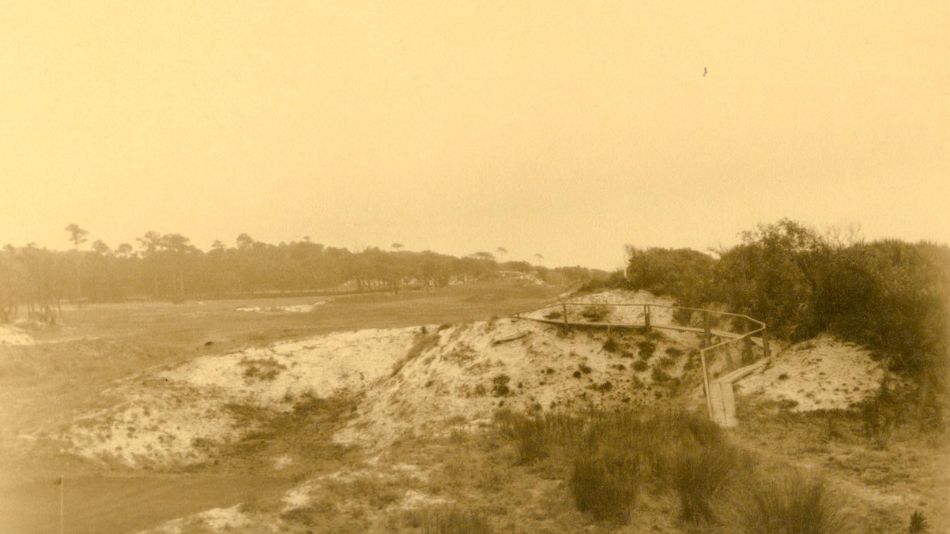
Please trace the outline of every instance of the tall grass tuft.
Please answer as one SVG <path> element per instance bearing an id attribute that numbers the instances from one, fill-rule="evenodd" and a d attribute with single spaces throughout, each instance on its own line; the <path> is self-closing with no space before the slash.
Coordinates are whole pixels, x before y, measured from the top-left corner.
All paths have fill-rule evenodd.
<path id="1" fill-rule="evenodd" d="M 761 479 L 751 483 L 742 496 L 735 504 L 736 514 L 735 531 L 741 534 L 842 534 L 850 531 L 850 525 L 828 488 L 820 479 L 809 480 L 797 475 L 779 479 Z"/>
<path id="2" fill-rule="evenodd" d="M 683 519 L 694 523 L 713 522 L 719 519 L 714 509 L 725 488 L 751 471 L 752 463 L 747 454 L 727 441 L 720 428 L 702 416 L 676 409 L 655 409 L 647 412 L 594 410 L 578 415 L 548 414 L 532 417 L 506 412 L 496 413 L 496 425 L 517 444 L 517 463 L 530 463 L 555 455 L 558 460 L 571 467 L 568 485 L 577 508 L 598 520 L 625 523 L 631 519 L 636 496 L 642 488 L 669 488 L 678 497 Z"/>
<path id="3" fill-rule="evenodd" d="M 704 443 L 699 443 L 694 447 L 677 447 L 670 450 L 668 458 L 670 475 L 670 484 L 677 494 L 680 504 L 680 513 L 685 520 L 693 522 L 708 522 L 717 519 L 712 503 L 722 494 L 728 483 L 742 471 L 742 467 L 747 464 L 744 454 L 738 449 L 721 441 Z"/>
<path id="4" fill-rule="evenodd" d="M 455 506 L 450 506 L 411 511 L 408 520 L 409 525 L 421 529 L 422 534 L 490 534 L 492 531 L 488 522 L 483 515 L 475 511 L 462 509 Z"/>
<path id="5" fill-rule="evenodd" d="M 548 413 L 530 417 L 522 414 L 508 411 L 499 411 L 496 415 L 496 423 L 500 428 L 503 434 L 514 440 L 517 446 L 517 464 L 528 464 L 548 457 L 553 448 L 569 446 L 579 440 L 585 426 L 585 422 L 583 418 L 566 414 Z"/>
<path id="6" fill-rule="evenodd" d="M 597 520 L 605 520 L 625 524 L 629 522 L 638 484 L 638 465 L 635 458 L 628 454 L 618 454 L 614 452 L 595 457 L 579 456 L 575 458 L 569 484 L 577 509 L 588 513 Z"/>
<path id="7" fill-rule="evenodd" d="M 919 511 L 916 511 L 911 514 L 908 530 L 908 534 L 925 534 L 930 532 L 929 524 L 923 513 Z"/>

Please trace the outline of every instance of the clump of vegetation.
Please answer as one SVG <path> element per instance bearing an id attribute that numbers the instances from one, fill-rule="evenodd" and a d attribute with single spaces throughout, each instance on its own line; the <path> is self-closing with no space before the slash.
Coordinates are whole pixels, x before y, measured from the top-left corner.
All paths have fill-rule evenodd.
<path id="1" fill-rule="evenodd" d="M 633 365 L 633 369 L 638 372 L 642 372 L 648 369 L 649 365 L 643 360 L 636 360 Z"/>
<path id="2" fill-rule="evenodd" d="M 559 311 L 551 311 L 545 314 L 544 313 L 544 318 L 547 319 L 552 320 L 561 319 L 563 314 Z"/>
<path id="3" fill-rule="evenodd" d="M 677 358 L 683 355 L 684 351 L 678 348 L 670 346 L 672 347 L 666 347 L 665 351 L 668 356 L 672 358 Z"/>
<path id="4" fill-rule="evenodd" d="M 604 393 L 611 391 L 613 388 L 613 384 L 609 381 L 604 381 L 603 383 L 597 384 L 593 384 L 587 387 L 590 389 Z"/>
<path id="5" fill-rule="evenodd" d="M 510 395 L 511 391 L 508 385 L 511 378 L 503 374 L 502 375 L 498 375 L 493 378 L 492 394 L 496 397 L 502 397 Z"/>
<path id="6" fill-rule="evenodd" d="M 517 464 L 530 463 L 547 457 L 552 447 L 563 446 L 564 444 L 577 442 L 582 434 L 584 426 L 584 421 L 581 417 L 560 413 L 547 413 L 535 416 L 529 417 L 506 410 L 502 410 L 495 414 L 495 422 L 502 434 L 514 440 L 517 446 Z"/>
<path id="7" fill-rule="evenodd" d="M 658 365 L 662 368 L 667 369 L 673 366 L 675 362 L 672 358 L 668 356 L 664 356 L 657 361 Z"/>
<path id="8" fill-rule="evenodd" d="M 578 370 L 584 374 L 589 374 L 592 372 L 592 368 L 587 365 L 581 362 L 578 366 Z"/>
<path id="9" fill-rule="evenodd" d="M 409 527 L 420 529 L 423 534 L 488 534 L 492 532 L 489 522 L 480 512 L 460 508 L 456 506 L 443 506 L 411 511 L 407 513 L 405 521 Z"/>
<path id="10" fill-rule="evenodd" d="M 654 367 L 651 374 L 654 383 L 663 384 L 669 382 L 672 378 L 666 371 L 659 367 Z"/>
<path id="11" fill-rule="evenodd" d="M 876 395 L 862 403 L 860 411 L 865 437 L 870 440 L 877 449 L 885 449 L 895 429 L 903 414 L 899 400 L 885 381 L 881 383 L 880 387 Z"/>
<path id="12" fill-rule="evenodd" d="M 743 468 L 745 456 L 725 440 L 717 426 L 700 416 L 678 411 L 639 413 L 629 411 L 611 412 L 593 411 L 580 416 L 558 416 L 528 417 L 507 412 L 497 419 L 504 433 L 516 441 L 519 463 L 530 463 L 557 454 L 572 467 L 568 482 L 578 509 L 589 513 L 596 519 L 623 523 L 629 520 L 635 495 L 647 483 L 660 485 L 681 493 L 684 517 L 697 521 L 710 516 L 709 503 L 731 479 L 734 471 Z"/>
<path id="13" fill-rule="evenodd" d="M 919 511 L 916 511 L 911 514 L 910 521 L 908 528 L 908 534 L 927 534 L 930 530 L 929 524 L 923 513 Z"/>
<path id="14" fill-rule="evenodd" d="M 642 492 L 669 491 L 676 495 L 682 521 L 698 525 L 713 525 L 725 532 L 759 533 L 818 534 L 848 531 L 838 504 L 820 480 L 803 480 L 795 477 L 757 478 L 754 463 L 748 454 L 730 442 L 719 427 L 701 415 L 677 410 L 654 409 L 648 412 L 627 410 L 612 412 L 594 410 L 579 415 L 549 414 L 528 416 L 507 411 L 496 413 L 496 427 L 515 443 L 517 464 L 545 462 L 552 466 L 569 466 L 564 476 L 576 507 L 598 521 L 627 524 L 635 514 L 637 497 Z"/>
<path id="15" fill-rule="evenodd" d="M 580 315 L 590 322 L 601 322 L 609 315 L 610 311 L 609 307 L 603 304 L 594 304 L 586 306 L 582 311 Z"/>
<path id="16" fill-rule="evenodd" d="M 394 364 L 390 377 L 394 376 L 409 362 L 415 359 L 428 350 L 438 344 L 440 337 L 437 333 L 428 333 L 424 331 L 417 333 L 410 348 L 405 356 Z"/>
<path id="17" fill-rule="evenodd" d="M 620 347 L 619 343 L 612 337 L 608 337 L 605 341 L 602 346 L 603 350 L 607 352 L 613 353 L 618 351 Z"/>
<path id="18" fill-rule="evenodd" d="M 238 363 L 245 368 L 243 374 L 244 378 L 249 380 L 270 381 L 274 380 L 281 372 L 286 369 L 286 366 L 271 358 L 261 358 L 255 359 L 243 359 Z"/>
<path id="19" fill-rule="evenodd" d="M 707 425 L 694 427 L 701 434 L 696 434 L 698 446 L 677 450 L 676 456 L 669 459 L 670 480 L 680 502 L 680 513 L 683 518 L 692 522 L 707 522 L 716 518 L 711 504 L 723 491 L 732 478 L 742 473 L 741 465 L 745 460 L 745 456 L 739 449 L 724 442 L 718 434 L 718 428 Z"/>
<path id="20" fill-rule="evenodd" d="M 778 533 L 801 534 L 837 534 L 853 531 L 849 522 L 841 512 L 841 508 L 822 480 L 806 480 L 799 476 L 793 476 L 783 480 L 759 479 L 749 486 L 740 500 L 734 504 L 736 532 L 743 534 L 771 534 Z"/>
<path id="21" fill-rule="evenodd" d="M 597 520 L 605 520 L 625 524 L 629 522 L 631 511 L 638 487 L 638 465 L 634 458 L 613 451 L 594 457 L 580 456 L 575 458 L 569 482 L 569 487 L 578 510 L 588 513 Z"/>
<path id="22" fill-rule="evenodd" d="M 656 348 L 656 344 L 649 340 L 644 340 L 637 343 L 640 359 L 647 360 L 651 358 L 655 352 Z"/>
<path id="23" fill-rule="evenodd" d="M 681 306 L 697 306 L 716 301 L 735 311 L 767 322 L 770 333 L 795 342 L 825 332 L 868 346 L 887 359 L 888 366 L 908 379 L 907 413 L 917 420 L 918 427 L 943 431 L 948 423 L 942 398 L 948 390 L 950 356 L 950 247 L 929 242 L 909 243 L 897 240 L 864 241 L 853 235 L 830 232 L 823 235 L 795 221 L 783 219 L 775 223 L 761 225 L 743 234 L 741 244 L 719 252 L 720 259 L 688 249 L 628 249 L 627 281 L 619 285 L 673 296 Z M 688 323 L 692 314 L 684 310 L 675 317 L 682 324 Z"/>

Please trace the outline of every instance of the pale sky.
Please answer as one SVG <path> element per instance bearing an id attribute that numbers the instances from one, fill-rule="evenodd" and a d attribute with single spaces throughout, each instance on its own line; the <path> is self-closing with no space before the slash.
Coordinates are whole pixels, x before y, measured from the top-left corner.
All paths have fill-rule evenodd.
<path id="1" fill-rule="evenodd" d="M 0 3 L 0 242 L 65 248 L 67 223 L 75 222 L 112 246 L 150 231 L 183 233 L 204 249 L 216 238 L 231 242 L 241 231 L 271 243 L 309 235 L 316 242 L 353 248 L 402 242 L 410 249 L 463 254 L 505 246 L 514 260 L 544 254 L 546 265 L 579 264 L 612 269 L 623 262 L 623 244 L 704 247 L 734 244 L 739 231 L 787 216 L 819 227 L 860 223 L 865 236 L 950 241 L 950 1 L 687 2 L 441 2 L 214 2 L 38 2 Z"/>

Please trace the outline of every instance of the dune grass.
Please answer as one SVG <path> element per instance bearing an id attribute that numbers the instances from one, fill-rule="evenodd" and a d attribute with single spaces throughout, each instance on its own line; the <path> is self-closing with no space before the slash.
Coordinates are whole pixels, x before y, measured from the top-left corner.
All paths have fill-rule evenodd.
<path id="1" fill-rule="evenodd" d="M 756 465 L 751 456 L 728 439 L 720 428 L 701 415 L 678 409 L 655 409 L 647 412 L 619 411 L 594 411 L 573 415 L 551 413 L 531 416 L 506 412 L 496 414 L 496 426 L 514 445 L 516 463 L 523 465 L 542 462 L 563 466 L 568 489 L 576 508 L 597 521 L 625 524 L 635 521 L 638 495 L 644 492 L 673 494 L 678 506 L 678 515 L 684 523 L 722 527 L 731 532 L 809 534 L 847 531 L 835 507 L 836 500 L 819 480 L 777 479 L 756 476 Z M 740 493 L 737 488 L 755 488 Z M 763 531 L 760 525 L 771 525 Z"/>
<path id="2" fill-rule="evenodd" d="M 407 515 L 406 521 L 410 527 L 418 528 L 424 534 L 490 534 L 492 530 L 486 518 L 479 512 L 452 505 L 447 505 L 411 511 Z"/>

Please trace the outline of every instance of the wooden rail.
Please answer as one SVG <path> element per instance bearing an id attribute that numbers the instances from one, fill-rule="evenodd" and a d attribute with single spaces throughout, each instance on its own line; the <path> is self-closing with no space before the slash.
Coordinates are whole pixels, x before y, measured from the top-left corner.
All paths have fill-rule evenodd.
<path id="1" fill-rule="evenodd" d="M 651 303 L 604 303 L 568 301 L 564 300 L 526 314 L 515 314 L 515 318 L 566 327 L 587 327 L 613 329 L 667 329 L 701 334 L 700 358 L 702 365 L 704 394 L 710 418 L 722 426 L 735 426 L 736 422 L 732 383 L 753 371 L 771 358 L 767 328 L 765 323 L 747 315 L 706 309 Z M 735 369 L 714 381 L 711 386 L 707 361 L 707 355 L 738 343 L 745 343 L 748 351 L 754 343 L 762 348 L 763 358 L 756 363 Z M 599 306 L 608 308 L 642 308 L 642 322 L 570 321 L 569 309 L 576 307 L 590 308 Z M 667 323 L 657 323 L 653 318 L 653 309 L 666 309 L 675 314 L 678 310 L 701 314 L 703 327 L 698 327 Z M 739 332 L 712 328 L 710 320 L 714 319 L 729 318 L 745 327 Z M 718 338 L 719 342 L 713 343 L 714 338 Z M 754 337 L 760 338 L 757 343 Z"/>

